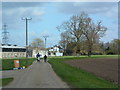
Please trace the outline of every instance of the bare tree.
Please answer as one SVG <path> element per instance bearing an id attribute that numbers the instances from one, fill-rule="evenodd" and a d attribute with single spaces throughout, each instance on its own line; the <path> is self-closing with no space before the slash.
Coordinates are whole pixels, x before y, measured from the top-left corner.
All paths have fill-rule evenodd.
<path id="1" fill-rule="evenodd" d="M 100 20 L 97 24 L 94 23 L 90 17 L 88 17 L 88 15 L 84 13 L 83 13 L 80 18 L 81 24 L 80 26 L 82 31 L 82 34 L 86 37 L 87 43 L 86 43 L 88 47 L 88 56 L 90 56 L 92 52 L 92 50 L 94 43 L 100 42 L 99 41 L 99 39 L 104 36 L 107 29 L 104 25 L 103 27 Z"/>
<path id="2" fill-rule="evenodd" d="M 66 51 L 67 45 L 70 41 L 70 36 L 68 32 L 66 31 L 67 32 L 62 32 L 61 35 L 61 39 L 59 43 L 62 47 L 64 50 L 64 55 L 66 55 Z"/>
<path id="3" fill-rule="evenodd" d="M 80 38 L 82 35 L 82 29 L 81 31 L 79 24 L 80 26 L 79 17 L 80 16 L 72 16 L 69 21 L 65 22 L 56 28 L 59 30 L 65 30 L 68 32 L 65 32 L 70 34 L 70 35 L 69 39 L 74 40 L 76 42 L 76 46 L 74 47 L 76 47 L 75 52 L 78 53 L 76 52 L 80 51 Z"/>
<path id="4" fill-rule="evenodd" d="M 39 38 L 35 38 L 31 44 L 30 45 L 31 50 L 32 49 L 36 49 L 36 52 L 38 52 L 38 50 L 41 50 L 39 49 L 44 48 L 44 44 L 43 40 Z"/>
<path id="5" fill-rule="evenodd" d="M 87 50 L 88 54 L 88 56 L 90 56 L 92 52 L 93 46 L 95 46 L 95 43 L 99 43 L 99 39 L 104 36 L 107 29 L 104 25 L 103 27 L 100 20 L 98 23 L 94 23 L 93 21 L 86 13 L 82 12 L 79 16 L 75 15 L 77 16 L 72 16 L 69 21 L 65 22 L 56 28 L 61 31 L 62 30 L 66 30 L 70 35 L 69 40 L 71 37 L 72 41 L 74 41 L 74 46 L 75 44 L 74 48 L 72 47 L 76 53 L 80 53 L 81 51 L 81 47 L 86 49 L 84 50 Z M 82 41 L 83 42 L 84 41 L 84 45 L 86 45 L 87 46 L 86 48 L 82 46 L 80 45 L 83 45 Z M 73 45 L 69 45 L 72 46 L 73 46 Z"/>

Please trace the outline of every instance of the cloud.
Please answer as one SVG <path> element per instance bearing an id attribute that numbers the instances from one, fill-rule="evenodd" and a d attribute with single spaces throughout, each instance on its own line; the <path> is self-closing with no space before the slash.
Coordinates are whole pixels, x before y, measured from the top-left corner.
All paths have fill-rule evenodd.
<path id="1" fill-rule="evenodd" d="M 83 11 L 89 14 L 99 14 L 104 15 L 110 17 L 116 17 L 118 7 L 117 6 L 117 1 L 116 3 L 114 2 L 70 2 L 66 3 L 60 3 L 62 4 L 58 6 L 59 9 L 58 10 L 59 12 L 67 14 L 79 14 Z"/>
<path id="2" fill-rule="evenodd" d="M 23 8 L 28 7 L 36 7 L 44 5 L 42 4 L 44 3 L 36 2 L 3 2 L 2 5 L 3 9 L 9 9 L 16 8 L 25 7 Z"/>
<path id="3" fill-rule="evenodd" d="M 2 15 L 2 19 L 3 23 L 7 23 L 9 27 L 9 29 L 18 29 L 18 26 L 21 30 L 23 27 L 23 26 L 21 18 L 24 17 L 32 18 L 32 22 L 42 21 L 40 20 L 42 20 L 42 16 L 45 14 L 44 9 L 45 8 L 43 8 L 41 3 L 33 3 L 27 2 L 21 3 L 23 2 L 19 3 L 14 2 L 11 2 L 7 3 L 3 3 Z"/>
<path id="4" fill-rule="evenodd" d="M 29 17 L 27 16 L 32 17 L 36 18 L 32 20 L 39 20 L 41 15 L 43 15 L 45 12 L 41 9 L 43 8 L 37 7 L 32 8 L 34 7 L 29 7 L 23 8 L 25 7 L 21 7 L 16 9 L 12 9 L 4 10 L 3 12 L 3 16 L 5 20 L 7 17 L 11 19 L 14 15 L 15 17 L 13 18 L 18 17 L 16 18 L 21 17 Z M 38 16 L 38 17 L 37 18 L 37 16 Z"/>

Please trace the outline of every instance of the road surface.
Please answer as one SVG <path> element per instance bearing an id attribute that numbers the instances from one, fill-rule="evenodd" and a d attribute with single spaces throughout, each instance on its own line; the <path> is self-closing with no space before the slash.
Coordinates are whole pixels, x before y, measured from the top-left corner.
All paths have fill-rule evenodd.
<path id="1" fill-rule="evenodd" d="M 58 77 L 54 72 L 50 64 L 48 63 L 43 62 L 39 63 L 35 61 L 32 65 L 27 68 L 23 70 L 17 70 L 3 71 L 2 76 L 4 78 L 10 77 L 14 77 L 13 83 L 12 81 L 9 85 L 8 85 L 2 88 L 69 88 L 69 86 Z"/>

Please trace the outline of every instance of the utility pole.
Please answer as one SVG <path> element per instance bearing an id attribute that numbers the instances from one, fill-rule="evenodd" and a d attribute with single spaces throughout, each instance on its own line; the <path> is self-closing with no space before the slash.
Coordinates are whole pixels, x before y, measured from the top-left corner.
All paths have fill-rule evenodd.
<path id="1" fill-rule="evenodd" d="M 26 59 L 28 56 L 28 20 L 32 20 L 32 18 L 23 18 L 21 19 L 26 21 Z"/>
<path id="2" fill-rule="evenodd" d="M 3 33 L 2 31 L 3 36 L 2 40 L 3 44 L 7 45 L 8 43 L 8 36 L 9 32 L 7 30 L 7 25 L 5 23 L 3 26 Z"/>
<path id="3" fill-rule="evenodd" d="M 45 56 L 46 54 L 46 44 L 47 38 L 50 36 L 47 35 L 42 36 L 45 38 Z"/>

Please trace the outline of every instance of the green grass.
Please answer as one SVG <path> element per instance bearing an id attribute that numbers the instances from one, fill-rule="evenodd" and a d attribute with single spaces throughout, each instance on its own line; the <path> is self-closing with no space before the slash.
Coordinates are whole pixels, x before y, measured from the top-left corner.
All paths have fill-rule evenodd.
<path id="1" fill-rule="evenodd" d="M 20 67 L 24 66 L 27 67 L 31 65 L 33 61 L 37 60 L 34 58 L 26 58 L 28 59 L 24 58 L 18 58 L 16 59 L 2 59 L 2 70 L 12 70 L 14 67 L 14 60 L 19 60 L 20 62 Z"/>
<path id="2" fill-rule="evenodd" d="M 85 56 L 83 57 L 61 57 L 49 58 L 49 62 L 52 66 L 57 75 L 61 77 L 63 81 L 67 82 L 69 85 L 75 88 L 117 88 L 118 86 L 110 82 L 105 80 L 102 78 L 95 76 L 95 75 L 85 71 L 69 65 L 64 63 L 63 61 L 68 60 L 72 60 L 77 59 L 84 60 L 85 58 L 89 58 Z M 94 56 L 89 57 L 92 58 L 98 58 L 102 57 L 103 58 L 108 58 L 106 57 L 114 58 L 118 56 L 112 56 L 114 55 L 109 56 L 101 55 L 103 56 L 96 55 Z"/>
<path id="3" fill-rule="evenodd" d="M 88 58 L 116 58 L 120 57 L 120 55 L 91 55 L 91 57 L 89 57 L 86 55 L 83 55 L 79 56 L 59 56 L 49 57 L 49 59 L 53 58 L 57 58 L 57 59 L 59 58 L 62 59 L 60 58 L 64 59 L 62 58 L 67 59 L 75 59 Z"/>
<path id="4" fill-rule="evenodd" d="M 120 55 L 93 55 L 90 57 L 95 58 L 119 58 L 120 56 Z"/>
<path id="5" fill-rule="evenodd" d="M 0 86 L 4 86 L 9 84 L 9 83 L 13 81 L 13 78 L 2 78 L 4 79 L 0 79 Z"/>

